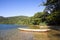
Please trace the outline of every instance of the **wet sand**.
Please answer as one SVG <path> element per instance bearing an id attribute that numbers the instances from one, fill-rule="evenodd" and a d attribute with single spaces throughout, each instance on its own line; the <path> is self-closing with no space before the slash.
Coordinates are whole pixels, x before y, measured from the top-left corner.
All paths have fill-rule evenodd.
<path id="1" fill-rule="evenodd" d="M 54 37 L 55 33 L 58 33 L 53 31 L 51 32 L 32 32 L 28 31 L 30 32 L 26 31 L 22 31 L 17 29 L 12 29 L 10 30 L 0 30 L 0 40 L 60 40 L 60 36 L 58 37 L 59 36 L 55 36 Z M 59 34 L 60 34 L 60 33 L 59 32 Z"/>
<path id="2" fill-rule="evenodd" d="M 31 32 L 23 32 L 19 30 L 15 29 L 16 30 L 11 29 L 13 30 L 4 30 L 0 31 L 0 40 L 33 40 L 33 36 Z"/>
<path id="3" fill-rule="evenodd" d="M 0 36 L 0 40 L 38 40 L 39 39 L 39 40 L 43 40 L 44 39 L 44 40 L 48 40 L 48 37 L 47 37 L 47 32 L 31 32 L 31 31 L 23 31 L 24 30 L 12 29 L 12 30 L 2 30 L 2 31 L 0 31 L 2 33 L 0 34 L 1 36 Z M 36 37 L 39 36 L 38 38 Z M 37 35 L 38 34 L 38 35 Z M 36 36 L 37 35 L 37 36 Z M 40 37 L 41 36 L 41 37 Z M 40 38 L 39 37 L 40 37 Z"/>

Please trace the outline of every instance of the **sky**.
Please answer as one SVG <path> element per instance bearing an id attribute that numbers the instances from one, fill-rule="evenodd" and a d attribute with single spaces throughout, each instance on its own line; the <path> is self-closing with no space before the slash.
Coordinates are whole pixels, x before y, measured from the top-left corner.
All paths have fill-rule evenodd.
<path id="1" fill-rule="evenodd" d="M 32 16 L 36 13 L 38 12 L 42 12 L 43 11 L 45 7 L 43 6 L 39 6 L 42 2 L 42 0 L 0 0 L 0 16 L 8 17 L 15 16 L 24 16 L 22 15 L 27 16 Z M 43 1 L 44 1 L 45 0 L 43 0 Z"/>

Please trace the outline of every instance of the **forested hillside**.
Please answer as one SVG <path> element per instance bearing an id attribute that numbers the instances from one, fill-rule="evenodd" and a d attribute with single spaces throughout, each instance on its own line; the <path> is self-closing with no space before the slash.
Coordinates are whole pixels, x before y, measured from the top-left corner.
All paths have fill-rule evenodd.
<path id="1" fill-rule="evenodd" d="M 46 16 L 44 12 L 39 12 L 35 13 L 32 17 L 24 16 L 20 16 L 8 17 L 4 17 L 0 16 L 0 24 L 16 24 L 29 25 L 40 25 L 40 23 L 45 22 L 45 17 L 43 16 Z"/>
<path id="2" fill-rule="evenodd" d="M 0 24 L 24 24 L 29 17 L 25 16 L 21 16 L 9 17 L 4 17 L 0 16 Z"/>

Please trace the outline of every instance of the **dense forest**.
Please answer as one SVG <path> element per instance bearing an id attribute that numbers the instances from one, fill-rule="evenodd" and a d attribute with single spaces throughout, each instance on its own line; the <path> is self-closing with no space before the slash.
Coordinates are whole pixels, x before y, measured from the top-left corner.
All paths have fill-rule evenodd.
<path id="1" fill-rule="evenodd" d="M 0 24 L 16 24 L 29 25 L 38 25 L 44 21 L 41 20 L 44 20 L 44 17 L 42 16 L 46 15 L 42 12 L 39 12 L 35 13 L 35 15 L 31 17 L 25 16 L 20 16 L 8 17 L 4 17 L 0 16 Z"/>
<path id="2" fill-rule="evenodd" d="M 43 2 L 43 6 L 47 6 L 46 7 L 43 12 L 39 12 L 35 13 L 32 17 L 25 16 L 21 16 L 9 17 L 4 17 L 0 16 L 0 24 L 16 24 L 29 25 L 60 25 L 60 0 L 47 0 L 44 4 Z"/>

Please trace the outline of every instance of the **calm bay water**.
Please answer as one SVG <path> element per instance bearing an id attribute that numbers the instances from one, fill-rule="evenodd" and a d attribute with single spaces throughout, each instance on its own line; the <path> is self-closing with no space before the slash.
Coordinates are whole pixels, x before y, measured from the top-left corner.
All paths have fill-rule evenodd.
<path id="1" fill-rule="evenodd" d="M 26 26 L 19 25 L 11 24 L 0 24 L 0 30 L 7 30 L 12 29 L 16 29 L 20 27 L 21 28 L 29 28 Z"/>

